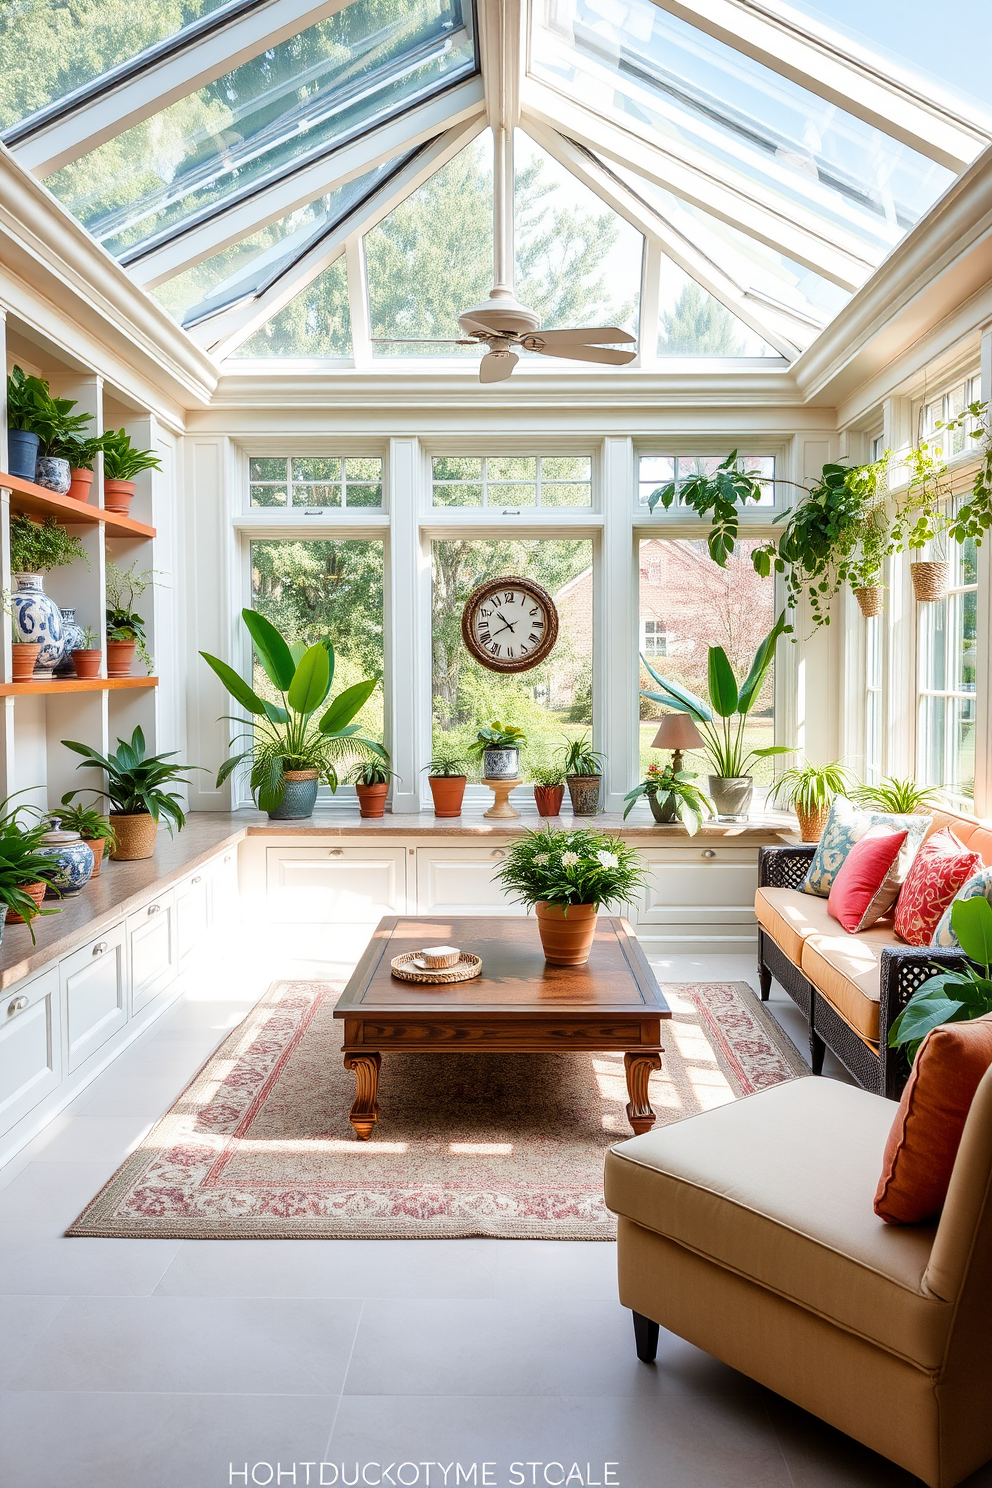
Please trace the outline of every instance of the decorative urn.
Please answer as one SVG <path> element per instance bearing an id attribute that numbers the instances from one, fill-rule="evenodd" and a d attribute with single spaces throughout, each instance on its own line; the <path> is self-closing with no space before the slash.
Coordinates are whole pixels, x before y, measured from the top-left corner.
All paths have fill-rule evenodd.
<path id="1" fill-rule="evenodd" d="M 13 576 L 17 587 L 11 601 L 18 640 L 22 643 L 39 643 L 35 674 L 49 674 L 62 658 L 65 643 L 64 626 L 59 606 L 44 592 L 44 575 L 38 573 L 17 573 Z"/>
<path id="2" fill-rule="evenodd" d="M 79 893 L 92 876 L 95 861 L 93 852 L 78 832 L 62 829 L 59 818 L 53 817 L 53 828 L 43 835 L 39 853 L 52 861 L 53 869 L 50 879 L 52 887 L 46 894 L 46 898 L 67 898 Z"/>

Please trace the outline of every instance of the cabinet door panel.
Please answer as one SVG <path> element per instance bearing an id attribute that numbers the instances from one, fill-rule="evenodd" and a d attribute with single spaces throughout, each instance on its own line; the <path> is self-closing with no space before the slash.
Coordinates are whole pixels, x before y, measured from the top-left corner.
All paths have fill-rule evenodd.
<path id="1" fill-rule="evenodd" d="M 177 970 L 175 895 L 170 891 L 128 917 L 127 926 L 130 944 L 132 1013 L 140 1011 L 172 981 Z"/>
<path id="2" fill-rule="evenodd" d="M 237 850 L 233 848 L 210 865 L 209 884 L 209 926 L 211 930 L 223 930 L 239 922 L 241 917 Z"/>
<path id="3" fill-rule="evenodd" d="M 210 875 L 205 867 L 177 886 L 175 893 L 175 922 L 178 960 L 181 967 L 206 938 L 209 928 Z"/>
<path id="4" fill-rule="evenodd" d="M 749 925 L 754 923 L 754 896 L 757 884 L 756 852 L 748 849 L 703 848 L 676 849 L 667 854 L 644 853 L 648 877 L 637 910 L 637 925 Z"/>
<path id="5" fill-rule="evenodd" d="M 40 975 L 4 994 L 0 1006 L 0 1134 L 5 1133 L 60 1084 L 62 1076 L 59 983 L 58 966 L 52 966 Z"/>
<path id="6" fill-rule="evenodd" d="M 127 989 L 124 923 L 119 923 L 94 942 L 88 944 L 64 959 L 59 966 L 66 1031 L 67 1063 L 70 1074 L 128 1022 Z"/>
<path id="7" fill-rule="evenodd" d="M 401 847 L 349 848 L 266 849 L 266 880 L 270 918 L 279 923 L 376 923 L 383 915 L 405 912 L 405 849 Z"/>
<path id="8" fill-rule="evenodd" d="M 506 856 L 506 848 L 444 848 L 426 847 L 417 850 L 417 868 L 418 912 L 429 914 L 439 913 L 489 915 L 524 914 L 524 908 L 509 901 L 493 876 Z"/>

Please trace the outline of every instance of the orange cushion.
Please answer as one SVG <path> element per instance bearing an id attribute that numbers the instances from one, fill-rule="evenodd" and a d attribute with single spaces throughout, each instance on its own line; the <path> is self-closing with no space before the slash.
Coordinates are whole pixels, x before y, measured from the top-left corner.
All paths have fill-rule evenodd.
<path id="1" fill-rule="evenodd" d="M 889 1224 L 912 1224 L 937 1216 L 943 1207 L 966 1119 L 977 1088 L 992 1063 L 992 1013 L 967 1022 L 943 1025 L 931 1031 L 922 1043 L 887 1140 L 874 1209 Z"/>
<path id="2" fill-rule="evenodd" d="M 900 879 L 895 874 L 900 852 L 907 837 L 907 831 L 893 831 L 884 826 L 874 825 L 852 847 L 834 879 L 828 898 L 828 911 L 848 932 L 853 934 L 870 927 L 890 910 L 898 895 Z"/>

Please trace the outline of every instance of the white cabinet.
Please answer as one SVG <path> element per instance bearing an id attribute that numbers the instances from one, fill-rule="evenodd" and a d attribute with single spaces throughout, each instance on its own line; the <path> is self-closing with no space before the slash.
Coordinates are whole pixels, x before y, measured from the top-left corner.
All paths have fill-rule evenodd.
<path id="1" fill-rule="evenodd" d="M 193 954 L 204 942 L 209 932 L 211 923 L 211 875 L 208 864 L 176 886 L 174 906 L 177 960 L 180 970 L 186 965 Z"/>
<path id="2" fill-rule="evenodd" d="M 417 912 L 426 914 L 504 915 L 525 913 L 523 906 L 509 902 L 494 875 L 507 855 L 505 846 L 418 847 L 416 857 L 416 884 Z"/>
<path id="3" fill-rule="evenodd" d="M 125 925 L 119 922 L 99 937 L 66 957 L 58 964 L 65 1025 L 64 1036 L 67 1070 L 70 1074 L 128 1022 L 127 977 Z"/>
<path id="4" fill-rule="evenodd" d="M 642 855 L 648 877 L 634 910 L 638 937 L 688 949 L 692 943 L 723 949 L 745 947 L 755 939 L 754 897 L 757 884 L 757 848 L 727 847 L 701 842 L 675 848 L 643 848 Z"/>
<path id="5" fill-rule="evenodd" d="M 176 977 L 178 966 L 175 893 L 170 889 L 130 915 L 126 923 L 129 943 L 131 980 L 131 1012 L 137 1013 L 154 999 Z"/>
<path id="6" fill-rule="evenodd" d="M 241 917 L 238 860 L 237 848 L 231 848 L 207 865 L 209 885 L 209 926 L 212 931 L 222 931 L 239 922 Z"/>
<path id="7" fill-rule="evenodd" d="M 384 915 L 406 912 L 406 850 L 403 846 L 267 847 L 265 863 L 266 896 L 270 918 L 278 924 L 374 924 Z"/>
<path id="8" fill-rule="evenodd" d="M 6 1132 L 60 1084 L 62 1077 L 61 1025 L 58 966 L 52 966 L 40 974 L 3 994 L 0 1004 L 0 1135 Z"/>

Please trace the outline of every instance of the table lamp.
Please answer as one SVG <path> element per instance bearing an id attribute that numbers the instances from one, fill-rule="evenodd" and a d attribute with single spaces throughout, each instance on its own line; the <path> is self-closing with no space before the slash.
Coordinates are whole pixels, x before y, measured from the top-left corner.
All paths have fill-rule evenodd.
<path id="1" fill-rule="evenodd" d="M 659 728 L 651 746 L 655 749 L 668 749 L 673 750 L 672 769 L 679 772 L 682 768 L 682 754 L 684 750 L 705 748 L 705 743 L 692 719 L 688 715 L 681 713 L 673 713 L 663 716 Z"/>

